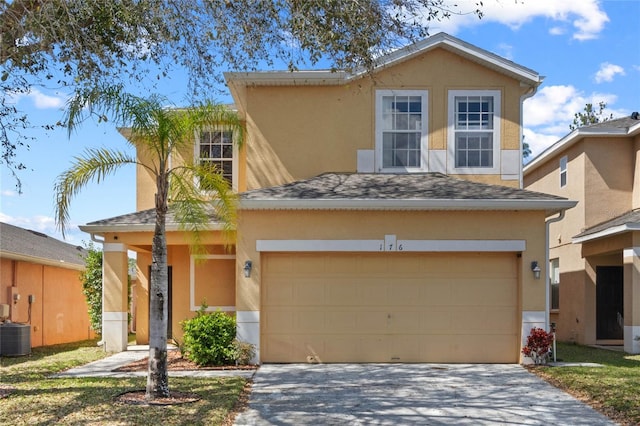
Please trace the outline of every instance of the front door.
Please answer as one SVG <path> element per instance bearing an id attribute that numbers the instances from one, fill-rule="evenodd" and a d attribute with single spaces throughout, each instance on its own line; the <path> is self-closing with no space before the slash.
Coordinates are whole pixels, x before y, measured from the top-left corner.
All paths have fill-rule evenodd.
<path id="1" fill-rule="evenodd" d="M 598 266 L 596 269 L 596 340 L 623 340 L 623 266 Z"/>

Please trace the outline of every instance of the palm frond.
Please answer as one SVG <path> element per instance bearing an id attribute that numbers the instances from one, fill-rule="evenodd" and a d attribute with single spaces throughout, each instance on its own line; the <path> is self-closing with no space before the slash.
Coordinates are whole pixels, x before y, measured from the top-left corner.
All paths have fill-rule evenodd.
<path id="1" fill-rule="evenodd" d="M 137 164 L 136 159 L 128 154 L 120 151 L 115 151 L 104 148 L 94 148 L 85 150 L 81 156 L 77 156 L 72 163 L 71 167 L 59 175 L 54 186 L 55 202 L 55 217 L 56 225 L 64 237 L 66 225 L 69 220 L 69 209 L 71 201 L 80 191 L 84 187 L 90 182 L 101 183 L 105 177 L 112 174 L 121 167 L 128 164 Z"/>
<path id="2" fill-rule="evenodd" d="M 209 223 L 212 219 L 222 224 L 225 240 L 231 243 L 236 224 L 237 195 L 233 193 L 229 183 L 218 171 L 207 166 L 195 165 L 187 165 L 180 167 L 174 168 L 171 175 L 170 188 L 171 207 L 175 212 L 177 220 L 183 230 L 188 231 L 191 240 L 190 245 L 192 253 L 203 254 L 201 232 L 207 229 Z M 208 189 L 206 191 L 200 190 L 201 186 Z"/>

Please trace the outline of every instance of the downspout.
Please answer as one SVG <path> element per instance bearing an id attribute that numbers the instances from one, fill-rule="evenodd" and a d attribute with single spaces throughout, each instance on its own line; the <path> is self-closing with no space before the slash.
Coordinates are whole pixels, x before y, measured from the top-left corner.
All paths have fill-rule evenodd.
<path id="1" fill-rule="evenodd" d="M 101 240 L 97 238 L 96 237 L 94 233 L 90 233 L 91 239 L 91 241 L 98 243 L 102 245 L 105 243 L 104 239 Z M 101 273 L 104 280 L 104 247 L 103 249 L 103 256 L 102 269 Z M 104 309 L 104 287 L 104 283 L 103 281 L 101 299 L 102 297 L 103 308 Z M 103 311 L 102 314 L 102 323 L 101 325 L 103 333 L 104 331 L 104 310 Z M 103 339 L 98 342 L 97 341 L 97 346 L 103 346 L 104 344 L 104 335 Z M 100 334 L 103 335 L 102 333 Z"/>
<path id="2" fill-rule="evenodd" d="M 545 331 L 550 332 L 550 281 L 549 268 L 550 256 L 549 252 L 550 236 L 550 224 L 555 223 L 560 221 L 564 218 L 565 214 L 565 210 L 562 210 L 557 217 L 546 220 L 545 225 L 545 296 Z"/>

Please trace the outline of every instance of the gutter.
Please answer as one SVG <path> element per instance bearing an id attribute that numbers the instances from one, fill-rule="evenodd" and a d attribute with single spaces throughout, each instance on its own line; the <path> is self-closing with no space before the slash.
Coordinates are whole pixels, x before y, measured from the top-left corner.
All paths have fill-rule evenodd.
<path id="1" fill-rule="evenodd" d="M 240 201 L 239 208 L 245 210 L 320 210 L 324 209 L 349 210 L 514 210 L 518 211 L 529 210 L 545 210 L 550 215 L 575 206 L 578 202 L 567 200 L 529 200 L 491 199 L 487 200 L 479 199 L 385 199 L 289 199 L 244 199 Z"/>
<path id="2" fill-rule="evenodd" d="M 601 238 L 616 235 L 622 233 L 633 231 L 640 231 L 640 224 L 636 223 L 630 223 L 621 225 L 608 228 L 601 231 L 579 237 L 575 237 L 571 240 L 573 244 L 578 244 Z"/>
<path id="3" fill-rule="evenodd" d="M 12 260 L 21 261 L 40 264 L 50 266 L 81 271 L 85 269 L 85 265 L 76 264 L 67 262 L 63 260 L 56 260 L 22 254 L 10 252 L 2 251 L 0 249 L 0 257 Z"/>

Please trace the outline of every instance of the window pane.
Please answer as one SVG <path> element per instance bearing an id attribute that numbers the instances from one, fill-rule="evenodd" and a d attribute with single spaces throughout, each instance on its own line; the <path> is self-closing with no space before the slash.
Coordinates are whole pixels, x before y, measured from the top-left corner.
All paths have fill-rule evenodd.
<path id="1" fill-rule="evenodd" d="M 423 125 L 422 104 L 422 96 L 382 96 L 382 115 L 377 118 L 382 120 L 382 168 L 420 167 L 421 131 Z"/>
<path id="2" fill-rule="evenodd" d="M 395 110 L 398 112 L 407 112 L 409 111 L 408 102 L 409 98 L 406 96 L 396 96 L 395 106 Z"/>
<path id="3" fill-rule="evenodd" d="M 421 130 L 422 117 L 421 114 L 411 114 L 409 117 L 409 127 L 407 127 L 411 130 Z"/>
<path id="4" fill-rule="evenodd" d="M 394 115 L 390 113 L 383 113 L 382 118 L 382 128 L 386 130 L 390 130 L 393 129 L 394 119 Z"/>
<path id="5" fill-rule="evenodd" d="M 397 130 L 408 130 L 409 128 L 408 115 L 404 114 L 397 114 L 395 118 L 395 125 L 394 129 Z"/>
<path id="6" fill-rule="evenodd" d="M 215 145 L 210 148 L 212 148 L 211 153 L 212 151 L 212 158 L 217 158 L 215 159 L 221 158 L 221 146 L 219 145 Z"/>
<path id="7" fill-rule="evenodd" d="M 456 156 L 456 167 L 493 167 L 492 134 L 478 134 L 473 132 L 467 133 L 458 132 L 456 136 L 455 148 Z"/>
<path id="8" fill-rule="evenodd" d="M 410 99 L 409 111 L 412 112 L 421 112 L 421 105 L 422 107 L 421 101 L 421 97 L 417 96 L 411 96 Z"/>
<path id="9" fill-rule="evenodd" d="M 224 145 L 223 148 L 223 158 L 230 159 L 233 157 L 233 146 L 231 145 Z"/>

